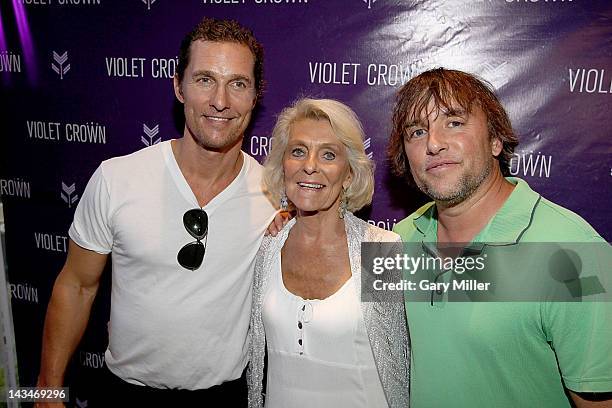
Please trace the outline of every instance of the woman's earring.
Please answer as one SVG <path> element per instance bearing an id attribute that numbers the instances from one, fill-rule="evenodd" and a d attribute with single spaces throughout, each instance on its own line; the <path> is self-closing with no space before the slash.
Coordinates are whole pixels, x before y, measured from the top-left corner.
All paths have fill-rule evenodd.
<path id="1" fill-rule="evenodd" d="M 282 211 L 286 211 L 288 207 L 288 200 L 286 195 L 284 192 L 281 194 L 280 201 L 280 207 Z"/>
<path id="2" fill-rule="evenodd" d="M 338 214 L 340 219 L 343 219 L 348 206 L 348 204 L 346 198 L 346 189 L 343 187 L 341 194 L 340 200 L 340 204 L 338 208 Z"/>

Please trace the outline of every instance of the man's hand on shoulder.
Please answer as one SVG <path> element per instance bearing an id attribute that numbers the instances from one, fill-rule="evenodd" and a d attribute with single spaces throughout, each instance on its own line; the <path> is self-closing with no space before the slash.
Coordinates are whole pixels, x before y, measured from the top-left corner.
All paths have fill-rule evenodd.
<path id="1" fill-rule="evenodd" d="M 272 235 L 270 236 L 275 237 L 283 228 L 293 217 L 291 213 L 287 211 L 280 211 L 276 213 L 276 214 L 273 220 L 268 227 L 265 233 L 265 236 Z"/>

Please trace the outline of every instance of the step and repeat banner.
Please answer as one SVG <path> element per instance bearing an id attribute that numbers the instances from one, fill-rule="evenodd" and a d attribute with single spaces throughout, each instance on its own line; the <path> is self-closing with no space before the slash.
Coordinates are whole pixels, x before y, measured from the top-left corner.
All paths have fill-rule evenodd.
<path id="1" fill-rule="evenodd" d="M 38 372 L 43 321 L 53 282 L 65 259 L 68 243 L 67 230 L 89 177 L 102 160 L 127 153 L 182 135 L 182 109 L 175 99 L 172 86 L 180 40 L 204 16 L 235 19 L 252 29 L 265 48 L 265 78 L 268 86 L 244 142 L 243 150 L 262 161 L 274 142 L 270 137 L 277 113 L 300 96 L 335 98 L 351 106 L 362 120 L 367 137 L 364 143 L 367 153 L 376 163 L 376 189 L 372 207 L 358 215 L 387 230 L 426 201 L 424 197 L 391 175 L 384 157 L 395 93 L 403 83 L 423 71 L 440 66 L 472 72 L 492 83 L 509 114 L 521 142 L 510 164 L 510 174 L 526 179 L 542 195 L 582 215 L 609 241 L 612 237 L 612 154 L 610 123 L 612 116 L 612 2 L 603 0 L 156 0 L 8 0 L 0 4 L 0 80 L 2 84 L 2 114 L 0 145 L 0 192 L 5 211 L 7 264 L 21 386 L 34 385 Z M 67 378 L 73 405 L 83 407 L 103 365 L 108 314 L 110 278 L 106 272 L 88 329 L 72 360 Z"/>

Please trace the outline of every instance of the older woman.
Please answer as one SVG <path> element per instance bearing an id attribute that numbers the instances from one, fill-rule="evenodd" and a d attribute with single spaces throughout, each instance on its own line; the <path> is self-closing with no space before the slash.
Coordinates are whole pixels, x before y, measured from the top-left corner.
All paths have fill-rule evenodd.
<path id="1" fill-rule="evenodd" d="M 281 113 L 273 132 L 274 144 L 264 168 L 264 182 L 271 196 L 279 201 L 282 207 L 292 206 L 297 214 L 276 237 L 267 237 L 261 246 L 256 263 L 253 294 L 251 363 L 248 375 L 249 391 L 249 407 L 263 407 L 262 387 L 265 346 L 268 354 L 267 388 L 265 395 L 265 408 L 328 407 L 339 408 L 408 407 L 408 340 L 403 302 L 361 303 L 361 269 L 360 248 L 362 242 L 400 242 L 398 235 L 373 226 L 355 217 L 352 212 L 370 203 L 374 184 L 372 166 L 364 151 L 362 128 L 354 112 L 342 103 L 332 100 L 302 99 Z"/>

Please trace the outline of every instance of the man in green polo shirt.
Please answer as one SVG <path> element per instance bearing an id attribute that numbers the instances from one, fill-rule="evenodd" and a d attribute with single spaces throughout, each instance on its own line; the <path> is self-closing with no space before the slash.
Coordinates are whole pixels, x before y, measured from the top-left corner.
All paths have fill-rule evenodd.
<path id="1" fill-rule="evenodd" d="M 393 128 L 388 151 L 395 173 L 405 177 L 433 200 L 399 223 L 394 229 L 406 242 L 428 244 L 438 247 L 452 243 L 504 243 L 509 245 L 530 242 L 575 242 L 608 245 L 590 225 L 576 214 L 547 200 L 531 189 L 524 180 L 507 177 L 509 160 L 518 142 L 505 111 L 489 87 L 470 74 L 440 68 L 423 73 L 406 83 L 399 92 L 393 116 Z M 578 407 L 612 407 L 612 302 L 453 302 L 432 293 L 431 302 L 405 302 L 412 345 L 411 381 L 411 408 L 440 407 L 571 407 L 571 400 Z"/>

